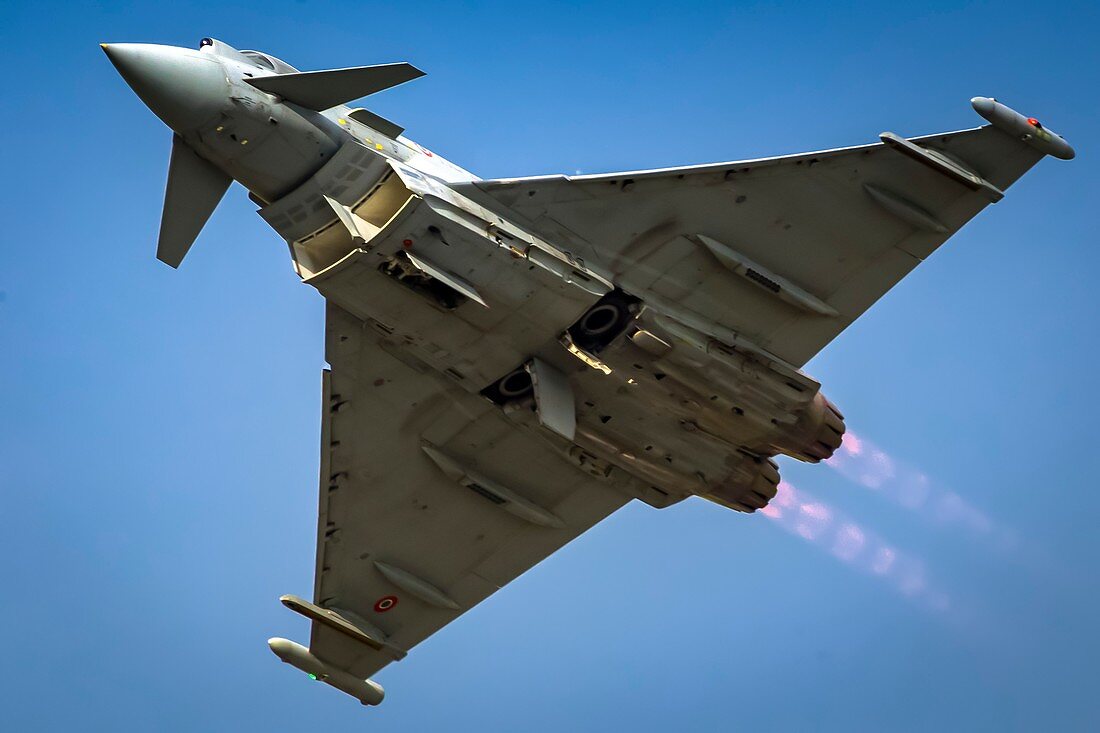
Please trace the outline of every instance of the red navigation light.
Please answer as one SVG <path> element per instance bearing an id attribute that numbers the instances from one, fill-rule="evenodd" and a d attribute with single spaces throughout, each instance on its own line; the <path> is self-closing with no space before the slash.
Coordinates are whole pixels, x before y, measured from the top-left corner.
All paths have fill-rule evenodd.
<path id="1" fill-rule="evenodd" d="M 1042 125 L 1036 118 L 1028 117 L 1027 122 L 1034 127 L 1042 129 Z"/>

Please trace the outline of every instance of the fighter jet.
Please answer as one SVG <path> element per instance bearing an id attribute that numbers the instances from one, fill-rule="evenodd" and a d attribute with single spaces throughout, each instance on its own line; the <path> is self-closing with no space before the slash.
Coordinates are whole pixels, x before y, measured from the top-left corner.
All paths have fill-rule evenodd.
<path id="1" fill-rule="evenodd" d="M 888 131 L 872 144 L 781 157 L 594 175 L 481 179 L 404 137 L 402 126 L 349 103 L 423 75 L 407 63 L 302 72 L 265 52 L 242 51 L 207 37 L 197 49 L 145 44 L 103 44 L 103 51 L 139 97 L 174 133 L 156 257 L 177 268 L 232 181 L 246 187 L 261 216 L 287 243 L 296 273 L 327 301 L 316 572 L 312 600 L 286 594 L 281 603 L 311 621 L 309 648 L 281 638 L 268 642 L 278 658 L 371 706 L 385 695 L 373 675 L 632 499 L 663 509 L 695 495 L 748 515 L 774 499 L 780 479 L 776 455 L 813 463 L 828 459 L 843 441 L 845 418 L 801 367 L 1046 154 L 1068 160 L 1075 152 L 1059 135 L 991 98 L 975 97 L 971 105 L 990 125 L 911 139 Z"/>

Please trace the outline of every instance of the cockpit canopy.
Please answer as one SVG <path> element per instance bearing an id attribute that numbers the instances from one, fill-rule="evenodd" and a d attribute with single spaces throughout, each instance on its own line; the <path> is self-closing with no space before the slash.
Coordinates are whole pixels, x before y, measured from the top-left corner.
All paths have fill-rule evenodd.
<path id="1" fill-rule="evenodd" d="M 206 51 L 219 56 L 236 60 L 275 74 L 294 73 L 299 70 L 276 57 L 262 52 L 251 50 L 238 50 L 228 44 L 212 38 L 203 38 L 200 42 L 200 51 Z"/>
<path id="2" fill-rule="evenodd" d="M 280 74 L 285 73 L 293 73 L 298 72 L 298 69 L 271 55 L 252 50 L 245 50 L 240 52 L 240 54 L 250 59 L 257 65 L 263 68 Z"/>

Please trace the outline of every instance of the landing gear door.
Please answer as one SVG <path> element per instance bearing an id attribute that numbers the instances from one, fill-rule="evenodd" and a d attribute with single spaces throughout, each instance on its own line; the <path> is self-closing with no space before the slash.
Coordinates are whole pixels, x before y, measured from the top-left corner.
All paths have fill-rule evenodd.
<path id="1" fill-rule="evenodd" d="M 574 440 L 576 429 L 576 412 L 573 391 L 566 375 L 546 362 L 534 357 L 526 367 L 531 376 L 535 397 L 537 414 L 541 424 L 570 441 Z"/>

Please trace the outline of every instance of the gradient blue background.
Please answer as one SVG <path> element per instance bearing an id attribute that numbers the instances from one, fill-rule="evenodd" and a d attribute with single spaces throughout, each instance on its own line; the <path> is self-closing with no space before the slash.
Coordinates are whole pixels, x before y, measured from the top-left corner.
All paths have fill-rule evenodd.
<path id="1" fill-rule="evenodd" d="M 314 2 L 4 3 L 0 8 L 0 59 L 5 70 L 0 121 L 0 583 L 0 728 L 13 731 L 470 730 L 1090 730 L 1097 726 L 1098 511 L 1097 282 L 1099 268 L 1096 139 L 1100 127 L 1100 8 L 1093 2 L 889 5 L 839 2 L 772 4 L 335 3 Z M 278 663 L 264 643 L 273 634 L 305 640 L 306 626 L 275 599 L 312 590 L 323 306 L 317 293 L 297 282 L 282 243 L 235 186 L 178 273 L 153 259 L 170 134 L 123 84 L 96 45 L 101 41 L 144 41 L 193 46 L 205 35 L 273 53 L 304 69 L 410 60 L 429 76 L 370 100 L 370 108 L 407 126 L 409 136 L 483 176 L 610 171 L 790 153 L 874 141 L 882 129 L 912 135 L 976 126 L 969 97 L 992 94 L 1041 119 L 1077 146 L 1076 162 L 1044 161 L 809 365 L 856 432 L 900 467 L 895 478 L 926 476 L 940 500 L 955 494 L 992 530 L 928 506 L 917 512 L 890 500 L 890 479 L 874 491 L 828 467 L 783 463 L 784 476 L 806 495 L 923 569 L 928 592 L 901 593 L 895 579 L 840 560 L 826 541 L 807 541 L 776 520 L 738 515 L 695 499 L 661 513 L 638 504 L 618 514 L 378 676 L 390 694 L 382 707 L 370 710 Z"/>

